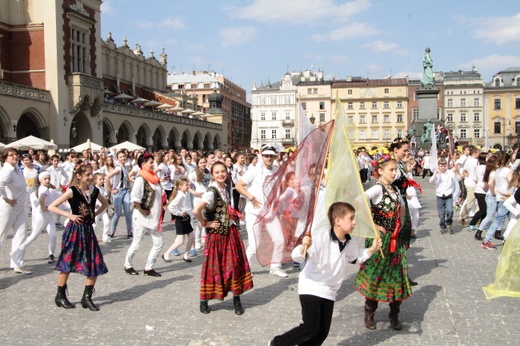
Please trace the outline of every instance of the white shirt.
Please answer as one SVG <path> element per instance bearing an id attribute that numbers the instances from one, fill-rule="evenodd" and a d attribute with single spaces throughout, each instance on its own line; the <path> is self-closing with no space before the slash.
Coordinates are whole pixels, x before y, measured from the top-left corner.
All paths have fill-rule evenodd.
<path id="1" fill-rule="evenodd" d="M 188 194 L 181 191 L 178 191 L 176 197 L 172 200 L 168 206 L 168 211 L 169 209 L 170 213 L 176 216 L 181 216 L 185 211 L 190 217 L 193 213 L 193 208 L 189 197 Z"/>
<path id="2" fill-rule="evenodd" d="M 509 188 L 508 175 L 513 172 L 507 167 L 500 167 L 495 172 L 495 194 L 497 202 L 504 201 L 510 196 L 506 195 L 512 193 L 514 189 Z"/>
<path id="3" fill-rule="evenodd" d="M 478 159 L 473 157 L 468 157 L 465 162 L 463 170 L 467 172 L 467 176 L 464 180 L 464 185 L 467 187 L 472 187 L 477 185 L 476 169 L 478 165 Z"/>
<path id="4" fill-rule="evenodd" d="M 484 191 L 485 182 L 483 181 L 484 173 L 485 175 L 486 165 L 483 165 L 483 164 L 476 167 L 475 172 L 477 184 L 475 188 L 475 193 L 486 194 L 486 191 Z"/>
<path id="5" fill-rule="evenodd" d="M 0 171 L 0 206 L 11 208 L 16 208 L 21 209 L 25 208 L 25 205 L 27 197 L 27 186 L 24 178 L 19 170 L 7 162 L 4 162 L 2 169 Z M 5 202 L 4 199 L 5 198 L 16 201 L 16 205 L 12 206 Z"/>
<path id="6" fill-rule="evenodd" d="M 451 170 L 447 170 L 443 173 L 436 172 L 429 180 L 430 183 L 436 183 L 436 197 L 446 197 L 453 194 L 455 187 L 456 180 L 455 173 Z"/>
<path id="7" fill-rule="evenodd" d="M 162 213 L 162 188 L 159 183 L 155 184 L 149 183 L 155 192 L 155 197 L 153 205 L 149 215 L 145 216 L 136 208 L 134 209 L 132 217 L 133 217 L 133 223 L 137 222 L 141 223 L 145 227 L 151 229 L 156 229 L 159 224 L 159 220 Z M 142 199 L 144 191 L 144 178 L 140 177 L 136 178 L 131 191 L 130 197 L 132 203 L 136 202 L 140 203 Z"/>
<path id="8" fill-rule="evenodd" d="M 171 177 L 171 173 L 170 169 L 167 164 L 163 163 L 161 163 L 156 167 L 160 169 L 156 173 L 160 180 L 160 183 L 163 189 L 169 191 L 173 189 L 173 187 Z"/>
<path id="9" fill-rule="evenodd" d="M 321 230 L 312 236 L 312 245 L 307 249 L 308 258 L 305 266 L 299 275 L 298 295 L 311 295 L 334 301 L 336 300 L 337 293 L 347 273 L 346 272 L 347 265 L 357 259 L 357 263 L 361 264 L 371 257 L 367 249 L 359 249 L 356 241 L 352 239 L 347 243 L 344 249 L 340 252 L 338 241 L 332 241 L 331 230 Z M 294 261 L 302 263 L 305 259 L 301 253 L 302 244 L 292 250 L 292 257 Z"/>
<path id="10" fill-rule="evenodd" d="M 263 185 L 267 177 L 271 176 L 277 171 L 277 167 L 273 166 L 270 171 L 264 164 L 259 163 L 257 166 L 249 167 L 247 172 L 238 180 L 242 181 L 246 185 L 250 185 L 247 189 L 249 193 L 253 195 L 256 200 L 261 204 L 264 204 L 265 200 L 263 189 Z M 250 200 L 247 200 L 245 211 L 246 213 L 250 213 L 256 215 L 260 212 L 261 208 L 256 209 Z"/>

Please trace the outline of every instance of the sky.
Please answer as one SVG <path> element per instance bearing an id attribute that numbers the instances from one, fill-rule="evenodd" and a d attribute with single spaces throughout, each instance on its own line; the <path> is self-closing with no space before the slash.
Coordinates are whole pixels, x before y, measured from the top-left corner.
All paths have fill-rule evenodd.
<path id="1" fill-rule="evenodd" d="M 426 47 L 430 47 L 435 71 L 471 70 L 474 66 L 486 82 L 490 82 L 493 75 L 509 67 L 520 67 L 520 0 L 491 1 L 487 0 L 440 0 L 434 1 L 412 0 L 232 0 L 227 1 L 209 0 L 178 1 L 174 0 L 103 0 L 101 11 L 102 39 L 110 31 L 117 46 L 122 45 L 124 35 L 132 49 L 138 42 L 147 58 L 152 49 L 158 59 L 163 46 L 168 56 L 168 72 L 175 73 L 208 70 L 220 73 L 250 93 L 255 80 L 258 86 L 280 81 L 285 73 L 304 70 L 323 71 L 327 79 L 344 79 L 348 76 L 358 76 L 376 79 L 390 76 L 394 78 L 402 77 L 419 78 L 422 73 L 422 58 Z"/>

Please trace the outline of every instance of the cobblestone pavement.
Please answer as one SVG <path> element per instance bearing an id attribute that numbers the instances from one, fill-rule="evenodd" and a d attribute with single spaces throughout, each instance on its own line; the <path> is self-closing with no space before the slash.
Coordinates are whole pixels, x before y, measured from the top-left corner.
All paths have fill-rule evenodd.
<path id="1" fill-rule="evenodd" d="M 56 307 L 54 303 L 57 275 L 46 261 L 47 235 L 43 234 L 27 249 L 26 266 L 33 271 L 33 275 L 19 275 L 9 269 L 8 253 L 10 246 L 10 238 L 0 253 L 0 307 L 3 317 L 0 329 L 0 344 L 5 345 L 228 345 L 265 345 L 273 336 L 286 331 L 300 323 L 300 308 L 297 292 L 297 270 L 287 265 L 289 277 L 285 279 L 270 276 L 265 268 L 253 266 L 255 288 L 242 296 L 245 315 L 234 315 L 231 296 L 222 301 L 210 301 L 211 314 L 206 315 L 199 313 L 198 288 L 202 258 L 201 254 L 191 263 L 186 263 L 179 257 L 174 257 L 174 263 L 166 263 L 159 258 L 156 269 L 163 277 L 145 277 L 142 272 L 151 243 L 150 236 L 145 237 L 134 262 L 134 267 L 141 272 L 139 276 L 130 276 L 123 271 L 124 256 L 131 242 L 124 235 L 124 218 L 121 218 L 114 242 L 101 245 L 110 272 L 99 278 L 93 300 L 101 307 L 99 313 L 86 310 L 79 305 L 83 290 L 84 277 L 73 273 L 69 279 L 69 299 L 76 304 L 76 309 L 68 310 Z M 481 288 L 494 281 L 495 268 L 500 251 L 483 250 L 470 232 L 457 225 L 454 235 L 439 233 L 433 186 L 425 180 L 419 180 L 425 191 L 420 197 L 423 206 L 418 236 L 409 251 L 410 276 L 420 284 L 414 287 L 414 295 L 402 304 L 400 318 L 405 327 L 399 332 L 389 329 L 388 304 L 381 304 L 376 313 L 377 331 L 368 331 L 363 324 L 363 298 L 352 288 L 357 266 L 351 267 L 339 295 L 329 336 L 324 345 L 518 345 L 520 308 L 520 300 L 505 298 L 487 301 Z M 164 250 L 170 245 L 175 236 L 172 225 L 168 223 L 164 229 Z M 60 239 L 62 228 L 58 233 Z"/>

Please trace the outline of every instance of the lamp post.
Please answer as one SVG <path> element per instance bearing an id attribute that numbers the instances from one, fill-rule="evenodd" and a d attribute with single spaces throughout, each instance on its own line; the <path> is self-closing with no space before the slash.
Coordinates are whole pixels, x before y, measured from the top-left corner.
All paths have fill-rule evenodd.
<path id="1" fill-rule="evenodd" d="M 315 119 L 316 119 L 313 115 L 312 113 L 311 116 L 309 119 L 314 126 L 315 123 Z"/>

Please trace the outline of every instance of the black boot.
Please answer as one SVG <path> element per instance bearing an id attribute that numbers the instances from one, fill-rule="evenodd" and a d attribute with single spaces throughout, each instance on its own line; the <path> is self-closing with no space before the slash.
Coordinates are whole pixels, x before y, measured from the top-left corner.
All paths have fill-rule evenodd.
<path id="1" fill-rule="evenodd" d="M 245 312 L 244 311 L 241 304 L 240 296 L 234 296 L 233 299 L 233 303 L 236 316 L 237 315 L 241 315 Z"/>
<path id="2" fill-rule="evenodd" d="M 481 230 L 477 230 L 475 233 L 474 238 L 479 241 L 483 240 L 482 239 L 482 232 Z"/>
<path id="3" fill-rule="evenodd" d="M 58 307 L 62 307 L 66 309 L 75 308 L 75 307 L 68 299 L 66 295 L 66 291 L 67 287 L 66 285 L 62 286 L 58 286 L 57 294 L 55 298 L 55 302 Z"/>
<path id="4" fill-rule="evenodd" d="M 495 239 L 500 240 L 504 240 L 503 236 L 501 235 L 501 231 L 496 231 L 495 234 Z"/>
<path id="5" fill-rule="evenodd" d="M 88 308 L 92 311 L 99 311 L 100 309 L 95 305 L 91 299 L 94 291 L 94 286 L 88 285 L 86 285 L 85 288 L 83 296 L 81 302 L 81 306 L 84 308 Z"/>
<path id="6" fill-rule="evenodd" d="M 390 313 L 389 315 L 391 328 L 395 330 L 401 330 L 403 326 L 402 325 L 399 321 L 398 319 L 398 315 L 400 311 L 400 307 L 401 303 L 400 301 L 396 301 L 389 304 L 390 306 Z"/>
<path id="7" fill-rule="evenodd" d="M 209 314 L 210 312 L 209 306 L 208 305 L 208 301 L 205 301 L 201 300 L 200 303 L 200 312 L 204 314 Z"/>
<path id="8" fill-rule="evenodd" d="M 375 330 L 376 328 L 376 323 L 374 322 L 374 318 L 375 312 L 378 306 L 378 301 L 373 300 L 369 299 L 366 299 L 364 308 L 365 310 L 365 315 L 364 320 L 366 329 Z"/>

